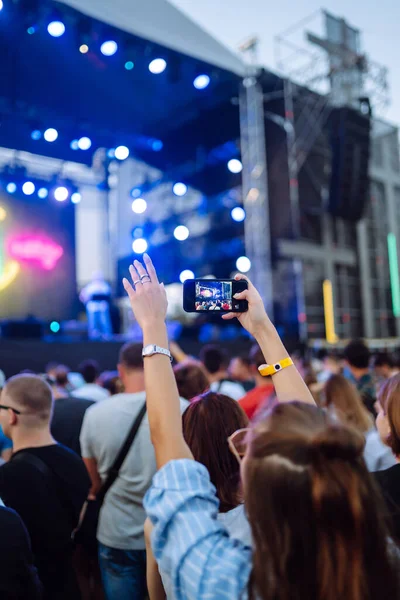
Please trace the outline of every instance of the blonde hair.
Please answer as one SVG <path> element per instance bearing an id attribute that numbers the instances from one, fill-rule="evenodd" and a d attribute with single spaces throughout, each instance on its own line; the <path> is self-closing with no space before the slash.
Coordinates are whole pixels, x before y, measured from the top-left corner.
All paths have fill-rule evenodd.
<path id="1" fill-rule="evenodd" d="M 386 381 L 381 388 L 379 394 L 378 399 L 383 410 L 388 419 L 390 433 L 386 442 L 396 456 L 400 456 L 400 374 L 397 374 Z"/>
<path id="2" fill-rule="evenodd" d="M 325 396 L 327 408 L 334 409 L 335 413 L 342 423 L 353 426 L 362 433 L 366 433 L 373 425 L 372 419 L 364 406 L 360 395 L 354 385 L 350 382 L 342 375 L 334 375 L 329 378 L 325 385 Z"/>

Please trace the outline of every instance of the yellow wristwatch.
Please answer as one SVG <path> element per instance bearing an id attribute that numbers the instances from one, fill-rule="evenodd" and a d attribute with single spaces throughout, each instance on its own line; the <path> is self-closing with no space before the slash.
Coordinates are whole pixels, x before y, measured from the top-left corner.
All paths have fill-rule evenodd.
<path id="1" fill-rule="evenodd" d="M 283 369 L 292 365 L 293 365 L 293 361 L 289 356 L 272 365 L 261 365 L 258 369 L 261 375 L 265 377 L 271 376 L 277 373 Z"/>

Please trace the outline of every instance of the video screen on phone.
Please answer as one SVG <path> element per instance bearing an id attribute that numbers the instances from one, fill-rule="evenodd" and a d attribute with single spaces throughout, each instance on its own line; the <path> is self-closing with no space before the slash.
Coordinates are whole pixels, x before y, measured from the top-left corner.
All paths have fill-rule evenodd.
<path id="1" fill-rule="evenodd" d="M 208 280 L 206 281 L 196 281 L 195 300 L 195 306 L 196 312 L 221 311 L 228 311 L 232 310 L 232 281 L 216 281 Z"/>

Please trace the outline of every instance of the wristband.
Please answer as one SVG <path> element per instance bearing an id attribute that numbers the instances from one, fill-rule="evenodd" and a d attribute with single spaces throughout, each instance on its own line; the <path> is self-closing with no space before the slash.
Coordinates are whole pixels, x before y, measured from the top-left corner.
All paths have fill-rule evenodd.
<path id="1" fill-rule="evenodd" d="M 156 345 L 151 344 L 143 348 L 142 354 L 143 358 L 148 357 L 150 357 L 159 354 L 157 355 L 162 355 L 166 356 L 170 359 L 171 363 L 173 359 L 171 354 L 169 350 L 158 346 Z"/>
<path id="2" fill-rule="evenodd" d="M 293 365 L 294 364 L 291 358 L 288 357 L 272 365 L 262 365 L 257 369 L 263 377 L 271 376 L 277 373 L 283 369 Z"/>

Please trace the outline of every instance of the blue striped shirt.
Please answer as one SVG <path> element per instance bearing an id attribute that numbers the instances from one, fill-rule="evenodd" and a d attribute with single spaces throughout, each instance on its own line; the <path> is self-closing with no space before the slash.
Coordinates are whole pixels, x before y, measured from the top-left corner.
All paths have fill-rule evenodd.
<path id="1" fill-rule="evenodd" d="M 247 600 L 247 587 L 252 566 L 251 558 L 252 550 L 238 541 L 230 539 L 226 529 L 217 519 L 219 504 L 214 487 L 211 483 L 207 469 L 202 465 L 192 460 L 183 459 L 169 462 L 153 477 L 153 484 L 145 496 L 144 505 L 148 515 L 153 524 L 152 543 L 153 553 L 162 571 L 167 573 L 173 584 L 174 597 L 178 600 Z"/>

